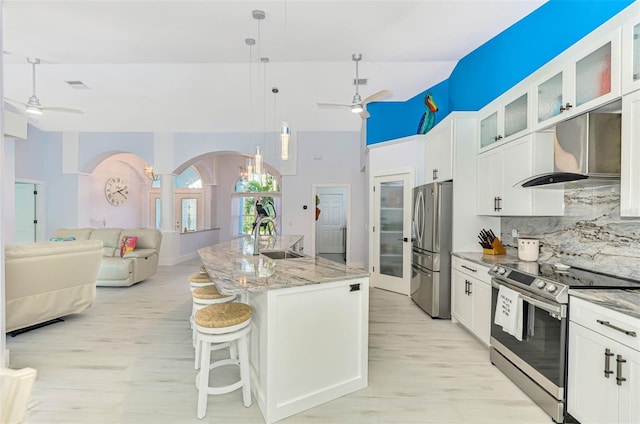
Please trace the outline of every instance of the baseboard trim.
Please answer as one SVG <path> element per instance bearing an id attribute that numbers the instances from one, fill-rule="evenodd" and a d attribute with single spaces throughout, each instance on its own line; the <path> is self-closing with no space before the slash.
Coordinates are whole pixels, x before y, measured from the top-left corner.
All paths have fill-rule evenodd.
<path id="1" fill-rule="evenodd" d="M 194 258 L 198 257 L 197 251 L 192 253 L 188 254 L 169 259 L 164 259 L 161 257 L 158 264 L 160 266 L 170 266 L 178 264 Z"/>

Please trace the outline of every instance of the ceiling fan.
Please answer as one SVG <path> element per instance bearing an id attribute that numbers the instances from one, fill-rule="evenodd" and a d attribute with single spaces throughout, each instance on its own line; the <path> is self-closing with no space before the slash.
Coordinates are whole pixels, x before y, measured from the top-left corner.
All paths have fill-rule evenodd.
<path id="1" fill-rule="evenodd" d="M 367 118 L 370 116 L 366 109 L 366 104 L 376 101 L 382 100 L 391 96 L 392 92 L 388 90 L 382 90 L 367 97 L 363 101 L 359 93 L 359 85 L 358 64 L 361 59 L 362 61 L 362 54 L 352 54 L 352 59 L 355 63 L 355 81 L 356 91 L 353 97 L 351 104 L 344 104 L 321 102 L 316 103 L 320 106 L 333 107 L 345 107 L 350 108 L 352 112 L 360 114 L 362 118 Z"/>
<path id="2" fill-rule="evenodd" d="M 45 111 L 50 111 L 83 114 L 82 110 L 60 107 L 43 107 L 40 103 L 40 101 L 36 94 L 36 65 L 41 63 L 40 59 L 36 58 L 32 58 L 28 57 L 26 61 L 32 65 L 32 94 L 26 103 L 10 99 L 5 100 L 25 106 L 27 114 L 40 115 Z"/>

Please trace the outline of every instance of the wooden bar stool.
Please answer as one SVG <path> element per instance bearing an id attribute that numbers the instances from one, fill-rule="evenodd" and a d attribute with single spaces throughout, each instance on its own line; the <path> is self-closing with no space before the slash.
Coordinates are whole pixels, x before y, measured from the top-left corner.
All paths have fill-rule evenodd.
<path id="1" fill-rule="evenodd" d="M 248 340 L 251 327 L 252 308 L 247 304 L 236 302 L 227 302 L 204 307 L 196 312 L 194 318 L 197 341 L 201 353 L 200 364 L 200 371 L 196 378 L 196 385 L 198 392 L 197 418 L 202 419 L 206 414 L 208 395 L 224 394 L 242 388 L 243 403 L 245 407 L 251 406 L 250 375 Z M 238 365 L 240 372 L 240 381 L 224 386 L 213 387 L 209 385 L 210 370 L 227 365 Z M 219 360 L 211 363 L 210 353 L 213 345 L 225 344 L 227 343 L 235 345 L 238 353 L 237 358 L 232 357 L 228 359 Z"/>

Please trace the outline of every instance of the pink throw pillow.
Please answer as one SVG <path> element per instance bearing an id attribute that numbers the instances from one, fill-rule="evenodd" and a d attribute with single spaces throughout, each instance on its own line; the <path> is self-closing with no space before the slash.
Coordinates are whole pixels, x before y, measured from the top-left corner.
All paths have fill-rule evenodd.
<path id="1" fill-rule="evenodd" d="M 137 241 L 137 236 L 123 236 L 121 240 L 121 243 L 120 254 L 122 258 L 126 253 L 132 252 L 135 248 Z"/>

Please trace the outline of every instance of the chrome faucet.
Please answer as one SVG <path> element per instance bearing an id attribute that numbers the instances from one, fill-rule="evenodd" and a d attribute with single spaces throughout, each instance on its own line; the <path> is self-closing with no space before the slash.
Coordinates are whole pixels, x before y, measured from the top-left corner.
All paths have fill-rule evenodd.
<path id="1" fill-rule="evenodd" d="M 276 224 L 272 217 L 265 216 L 261 216 L 255 221 L 255 226 L 253 230 L 254 243 L 253 250 L 253 255 L 259 255 L 259 251 L 260 229 L 261 227 L 265 222 L 267 226 L 270 221 L 272 225 L 274 230 L 274 235 L 278 234 L 277 233 Z"/>

